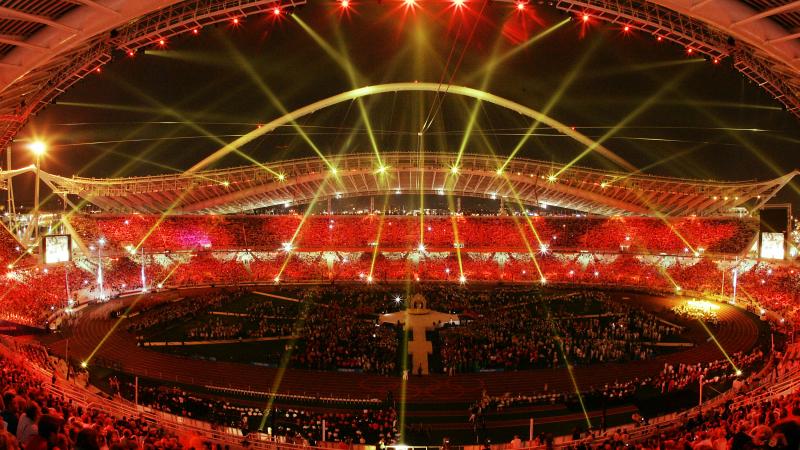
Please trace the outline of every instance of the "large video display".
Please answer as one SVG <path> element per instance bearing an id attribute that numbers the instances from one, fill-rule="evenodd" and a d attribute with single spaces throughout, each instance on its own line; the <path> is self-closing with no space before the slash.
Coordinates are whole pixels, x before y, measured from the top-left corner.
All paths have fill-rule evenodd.
<path id="1" fill-rule="evenodd" d="M 50 235 L 44 237 L 42 253 L 44 256 L 44 263 L 47 264 L 66 262 L 71 260 L 71 237 L 68 235 Z"/>
<path id="2" fill-rule="evenodd" d="M 767 232 L 763 232 L 761 238 L 761 251 L 760 258 L 777 259 L 785 259 L 785 238 L 783 233 Z"/>

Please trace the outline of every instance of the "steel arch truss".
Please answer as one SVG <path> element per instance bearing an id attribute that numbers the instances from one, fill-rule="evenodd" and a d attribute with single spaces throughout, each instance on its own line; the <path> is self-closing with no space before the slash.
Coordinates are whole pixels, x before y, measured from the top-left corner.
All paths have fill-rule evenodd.
<path id="1" fill-rule="evenodd" d="M 733 55 L 733 66 L 769 93 L 791 113 L 800 117 L 800 0 L 582 0 L 558 0 L 556 7 L 577 14 L 588 14 L 595 18 L 628 26 L 680 44 L 688 50 L 717 60 Z"/>
<path id="2" fill-rule="evenodd" d="M 441 153 L 392 152 L 382 154 L 385 171 L 377 171 L 374 154 L 358 154 L 346 156 L 336 161 L 336 175 L 318 158 L 297 159 L 270 164 L 269 169 L 284 176 L 283 181 L 259 165 L 175 175 L 111 179 L 69 178 L 43 173 L 41 177 L 61 195 L 77 195 L 107 211 L 153 213 L 233 213 L 286 204 L 305 204 L 330 198 L 422 193 L 427 194 L 490 198 L 503 198 L 511 204 L 556 206 L 599 215 L 660 215 L 669 216 L 729 214 L 733 208 L 744 207 L 753 210 L 764 204 L 795 176 L 796 171 L 774 180 L 759 182 L 709 182 L 608 172 L 576 167 L 567 168 L 555 178 L 562 166 L 540 161 L 518 158 L 513 160 L 502 174 L 497 173 L 499 162 L 494 156 L 462 155 L 457 175 L 451 171 L 456 155 Z"/>
<path id="3" fill-rule="evenodd" d="M 27 0 L 16 0 L 14 7 L 0 7 L 0 148 L 5 148 L 28 120 L 76 82 L 110 61 L 114 51 L 130 52 L 186 32 L 191 29 L 249 15 L 266 13 L 278 6 L 288 11 L 298 5 L 305 4 L 305 0 Z"/>

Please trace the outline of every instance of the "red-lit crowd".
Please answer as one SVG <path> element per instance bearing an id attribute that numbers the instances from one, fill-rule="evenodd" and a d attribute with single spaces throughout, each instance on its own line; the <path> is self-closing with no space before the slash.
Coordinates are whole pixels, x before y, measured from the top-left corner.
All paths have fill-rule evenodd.
<path id="1" fill-rule="evenodd" d="M 722 285 L 730 297 L 733 277 L 730 269 L 722 270 L 709 254 L 721 253 L 737 254 L 749 246 L 755 233 L 752 222 L 735 219 L 688 218 L 666 221 L 644 218 L 531 217 L 532 228 L 522 216 L 432 216 L 424 218 L 425 251 L 419 252 L 420 218 L 404 216 L 310 216 L 292 242 L 293 235 L 302 218 L 298 216 L 172 216 L 158 223 L 156 216 L 73 216 L 73 225 L 88 244 L 105 237 L 104 255 L 116 255 L 103 260 L 102 291 L 98 285 L 97 255 L 92 254 L 69 265 L 48 268 L 50 273 L 17 265 L 0 278 L 0 285 L 6 293 L 0 301 L 0 318 L 41 327 L 52 312 L 67 306 L 67 279 L 72 297 L 93 298 L 101 292 L 107 296 L 144 287 L 154 290 L 160 287 L 283 281 L 351 282 L 416 281 L 468 282 L 479 281 L 620 285 L 663 291 L 681 290 L 719 293 Z M 745 263 L 738 275 L 739 299 L 751 301 L 754 310 L 764 308 L 792 321 L 800 308 L 800 274 L 791 266 L 761 263 L 753 267 Z M 18 254 L 14 238 L 6 232 L 0 250 L 10 265 Z M 457 222 L 465 249 L 457 253 L 453 247 L 453 221 Z M 147 235 L 143 248 L 159 254 L 130 254 Z M 686 255 L 665 261 L 661 256 L 645 256 L 641 253 Z M 373 255 L 375 237 L 381 229 L 380 250 Z M 553 253 L 553 249 L 569 250 L 573 253 Z M 232 247 L 241 251 L 213 251 Z M 292 241 L 291 252 L 282 245 Z"/>
<path id="2" fill-rule="evenodd" d="M 282 248 L 283 243 L 291 242 L 295 248 L 310 249 L 345 248 L 369 248 L 378 242 L 382 248 L 399 249 L 416 248 L 421 242 L 430 248 L 451 249 L 456 241 L 471 249 L 503 248 L 524 251 L 530 243 L 547 245 L 550 249 L 573 250 L 582 249 L 595 252 L 628 250 L 632 252 L 681 254 L 698 251 L 738 254 L 752 243 L 756 229 L 754 222 L 745 220 L 697 218 L 667 219 L 636 217 L 617 217 L 611 218 L 559 216 L 426 216 L 421 224 L 420 218 L 412 216 L 384 216 L 371 214 L 358 216 L 311 216 L 306 218 L 296 214 L 271 216 L 208 216 L 76 215 L 70 217 L 71 224 L 85 242 L 97 242 L 103 237 L 109 250 L 145 247 L 148 251 L 218 249 L 252 249 L 272 251 Z"/>
<path id="3" fill-rule="evenodd" d="M 24 350 L 13 354 L 0 354 L 0 442 L 0 450 L 51 450 L 152 449 L 176 449 L 188 447 L 187 443 L 181 443 L 178 437 L 166 431 L 156 423 L 148 422 L 136 417 L 116 417 L 95 408 L 85 408 L 48 392 L 45 387 L 54 380 L 48 379 L 34 369 L 32 364 L 48 364 L 40 352 Z M 197 443 L 196 448 L 201 448 L 203 444 Z"/>

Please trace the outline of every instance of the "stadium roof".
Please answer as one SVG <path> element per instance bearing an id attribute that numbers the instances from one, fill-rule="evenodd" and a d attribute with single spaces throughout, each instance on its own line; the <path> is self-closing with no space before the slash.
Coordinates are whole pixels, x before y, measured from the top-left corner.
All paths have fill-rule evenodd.
<path id="1" fill-rule="evenodd" d="M 113 51 L 133 52 L 201 26 L 268 11 L 278 5 L 288 11 L 306 0 L 6 0 L 0 3 L 0 148 L 5 147 L 31 117 L 77 81 L 109 61 Z M 736 68 L 770 93 L 790 111 L 800 117 L 800 0 L 558 0 L 555 5 L 558 9 L 627 25 L 678 43 L 695 52 L 716 59 L 731 57 Z"/>
<path id="2" fill-rule="evenodd" d="M 42 180 L 59 196 L 77 195 L 107 211 L 151 213 L 234 213 L 278 205 L 307 204 L 333 198 L 418 193 L 504 199 L 511 204 L 532 205 L 549 205 L 603 215 L 664 215 L 669 216 L 729 214 L 733 208 L 742 207 L 752 211 L 763 205 L 796 175 L 796 171 L 773 180 L 742 182 L 715 182 L 629 174 L 566 166 L 516 157 L 499 174 L 497 158 L 481 155 L 463 155 L 454 171 L 455 154 L 445 153 L 395 152 L 382 154 L 384 167 L 376 170 L 374 154 L 353 154 L 338 159 L 334 171 L 319 158 L 306 158 L 253 166 L 170 175 L 112 179 L 68 178 L 46 173 L 41 174 Z"/>

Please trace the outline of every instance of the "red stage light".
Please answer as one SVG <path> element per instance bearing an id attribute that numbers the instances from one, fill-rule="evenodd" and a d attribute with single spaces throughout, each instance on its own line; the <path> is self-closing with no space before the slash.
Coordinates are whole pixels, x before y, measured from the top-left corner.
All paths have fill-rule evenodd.
<path id="1" fill-rule="evenodd" d="M 234 25 L 235 25 L 239 24 L 239 20 L 238 18 L 234 18 L 232 21 Z"/>
<path id="2" fill-rule="evenodd" d="M 412 7 L 416 6 L 416 0 L 404 0 L 404 5 L 405 3 L 406 7 Z"/>
<path id="3" fill-rule="evenodd" d="M 133 57 L 135 54 L 136 53 L 132 50 L 131 50 L 129 51 L 128 52 L 128 56 Z"/>
<path id="4" fill-rule="evenodd" d="M 516 5 L 517 10 L 522 11 L 525 9 L 525 2 L 521 1 L 518 1 Z"/>
<path id="5" fill-rule="evenodd" d="M 340 2 L 340 6 L 343 8 L 349 8 L 350 4 L 350 1 L 348 0 L 341 0 Z"/>
<path id="6" fill-rule="evenodd" d="M 583 22 L 588 22 L 590 18 L 589 14 L 584 14 L 582 17 Z"/>
<path id="7" fill-rule="evenodd" d="M 466 0 L 452 0 L 453 4 L 457 7 L 459 7 L 459 8 L 463 6 Z"/>
<path id="8" fill-rule="evenodd" d="M 199 30 L 198 28 L 194 28 L 192 31 L 192 33 L 196 35 L 199 34 Z"/>
<path id="9" fill-rule="evenodd" d="M 273 7 L 273 15 L 277 16 L 281 15 L 281 9 L 279 7 L 275 7 L 274 9 Z"/>
<path id="10" fill-rule="evenodd" d="M 718 58 L 714 58 L 713 61 L 714 64 L 719 64 L 720 60 Z"/>
<path id="11" fill-rule="evenodd" d="M 664 39 L 660 36 L 658 36 L 657 39 L 658 42 L 660 42 Z"/>
<path id="12" fill-rule="evenodd" d="M 166 41 L 164 39 L 160 39 L 162 40 L 159 40 L 159 45 L 163 47 L 164 45 L 165 47 Z"/>
<path id="13" fill-rule="evenodd" d="M 692 54 L 693 53 L 693 49 L 692 48 L 688 48 L 687 51 L 688 54 Z"/>
<path id="14" fill-rule="evenodd" d="M 624 28 L 625 33 L 626 32 L 629 32 L 630 30 L 630 26 L 627 26 L 627 24 Z"/>
<path id="15" fill-rule="evenodd" d="M 95 69 L 97 73 L 100 73 L 101 72 L 101 68 L 99 67 Z"/>

